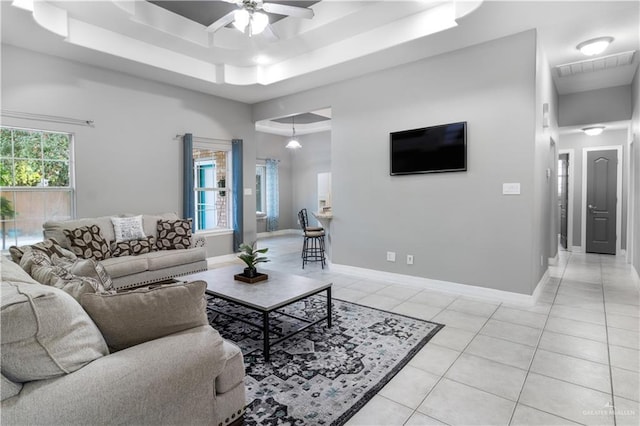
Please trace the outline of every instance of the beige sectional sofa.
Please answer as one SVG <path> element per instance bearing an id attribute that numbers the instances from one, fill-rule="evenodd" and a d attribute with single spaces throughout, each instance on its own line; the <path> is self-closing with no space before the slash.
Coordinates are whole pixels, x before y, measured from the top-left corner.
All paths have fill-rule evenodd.
<path id="1" fill-rule="evenodd" d="M 206 251 L 204 238 L 193 238 L 192 247 L 185 249 L 162 250 L 133 256 L 110 257 L 100 261 L 110 276 L 116 290 L 135 287 L 172 278 L 178 276 L 207 270 Z M 114 227 L 110 216 L 87 218 L 63 221 L 48 221 L 43 226 L 45 239 L 50 238 L 56 240 L 63 248 L 71 249 L 69 238 L 65 235 L 64 230 L 71 230 L 85 226 L 98 225 L 105 239 L 109 242 L 115 241 Z M 144 231 L 146 235 L 155 237 L 157 233 L 156 227 L 159 219 L 175 220 L 180 218 L 174 213 L 166 213 L 158 215 L 142 215 Z M 135 215 L 123 215 L 123 217 Z"/>
<path id="2" fill-rule="evenodd" d="M 224 425 L 240 422 L 245 403 L 244 368 L 241 351 L 234 345 L 222 339 L 216 330 L 206 324 L 206 318 L 200 318 L 198 325 L 111 352 L 108 348 L 109 338 L 97 318 L 95 323 L 83 308 L 87 295 L 83 295 L 82 304 L 62 290 L 36 282 L 18 265 L 2 256 L 1 263 L 2 286 L 0 294 L 1 316 L 2 363 L 0 421 L 4 425 L 96 425 L 109 424 L 148 425 L 191 424 Z M 144 297 L 147 290 L 140 289 L 122 293 L 111 293 L 105 298 Z M 191 296 L 197 304 L 202 303 L 205 283 Z M 128 332 L 122 338 L 129 338 Z M 96 294 L 89 297 L 102 297 Z"/>

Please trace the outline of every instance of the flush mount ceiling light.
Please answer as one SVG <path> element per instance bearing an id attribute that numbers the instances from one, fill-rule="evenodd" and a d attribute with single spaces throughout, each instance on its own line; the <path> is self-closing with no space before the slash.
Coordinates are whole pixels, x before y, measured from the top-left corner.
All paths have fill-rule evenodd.
<path id="1" fill-rule="evenodd" d="M 288 143 L 287 142 L 286 148 L 291 149 L 298 149 L 302 147 L 299 141 L 296 139 L 295 134 L 295 117 L 296 116 L 292 117 L 292 136 Z"/>
<path id="2" fill-rule="evenodd" d="M 601 134 L 605 128 L 605 126 L 589 126 L 591 127 L 586 127 L 581 130 L 587 135 L 591 136 L 595 136 Z"/>
<path id="3" fill-rule="evenodd" d="M 576 46 L 577 49 L 587 56 L 591 56 L 596 55 L 601 53 L 613 42 L 614 38 L 612 37 L 600 37 L 588 40 L 581 43 Z"/>

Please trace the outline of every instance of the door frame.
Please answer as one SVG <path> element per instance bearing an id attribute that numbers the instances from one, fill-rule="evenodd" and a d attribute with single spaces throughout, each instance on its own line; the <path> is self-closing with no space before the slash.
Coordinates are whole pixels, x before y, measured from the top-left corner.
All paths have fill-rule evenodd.
<path id="1" fill-rule="evenodd" d="M 575 149 L 571 148 L 572 149 L 559 149 L 556 161 L 558 161 L 560 154 L 568 154 L 568 159 L 569 163 L 568 174 L 569 174 L 567 195 L 568 201 L 567 214 L 568 218 L 567 225 L 567 251 L 571 252 L 576 250 L 573 244 L 573 228 L 574 196 L 574 171 Z M 556 195 L 558 189 L 555 187 Z"/>
<path id="2" fill-rule="evenodd" d="M 622 145 L 616 145 L 614 146 L 583 147 L 582 157 L 582 202 L 580 207 L 582 212 L 581 243 L 583 252 L 586 253 L 586 210 L 585 206 L 587 197 L 587 152 L 598 151 L 613 150 L 617 151 L 617 161 L 616 172 L 617 178 L 616 199 L 616 256 L 621 255 L 622 207 Z"/>

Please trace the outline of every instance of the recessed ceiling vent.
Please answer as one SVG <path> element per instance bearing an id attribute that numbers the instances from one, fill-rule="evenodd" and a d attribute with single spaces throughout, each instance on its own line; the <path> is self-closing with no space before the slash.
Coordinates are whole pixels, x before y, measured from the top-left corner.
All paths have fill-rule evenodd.
<path id="1" fill-rule="evenodd" d="M 556 66 L 559 76 L 562 77 L 614 68 L 632 64 L 633 62 L 635 51 L 628 51 L 626 52 L 604 56 L 602 57 L 564 64 Z"/>

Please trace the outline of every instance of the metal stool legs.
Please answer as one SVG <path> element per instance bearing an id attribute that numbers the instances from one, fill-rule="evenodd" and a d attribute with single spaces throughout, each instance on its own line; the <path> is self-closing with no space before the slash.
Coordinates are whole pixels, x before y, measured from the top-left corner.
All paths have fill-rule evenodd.
<path id="1" fill-rule="evenodd" d="M 304 236 L 302 255 L 302 268 L 304 269 L 306 263 L 309 262 L 320 261 L 323 270 L 325 265 L 325 255 L 324 232 L 307 232 Z"/>

